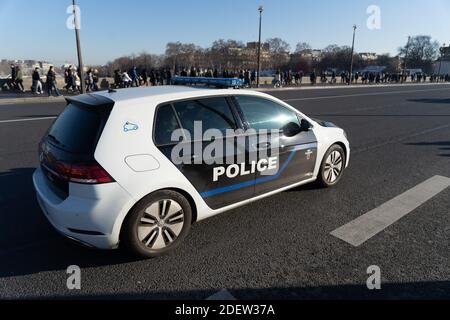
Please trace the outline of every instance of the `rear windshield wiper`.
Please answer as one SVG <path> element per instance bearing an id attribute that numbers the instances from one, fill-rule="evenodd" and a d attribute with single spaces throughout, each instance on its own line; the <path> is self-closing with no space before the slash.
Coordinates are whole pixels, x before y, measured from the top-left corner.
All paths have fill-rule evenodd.
<path id="1" fill-rule="evenodd" d="M 65 145 L 58 140 L 54 135 L 50 134 L 48 134 L 47 137 L 51 140 L 52 140 L 53 143 L 61 147 L 65 147 Z"/>

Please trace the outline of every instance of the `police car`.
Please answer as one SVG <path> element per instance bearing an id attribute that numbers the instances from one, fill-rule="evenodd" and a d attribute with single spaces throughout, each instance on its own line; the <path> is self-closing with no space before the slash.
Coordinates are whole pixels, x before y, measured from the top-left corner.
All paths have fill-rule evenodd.
<path id="1" fill-rule="evenodd" d="M 156 257 L 173 250 L 186 238 L 193 223 L 304 184 L 315 182 L 325 187 L 335 186 L 340 180 L 349 162 L 350 148 L 345 132 L 331 123 L 312 119 L 282 101 L 264 93 L 242 90 L 201 89 L 189 87 L 167 86 L 160 87 L 113 90 L 67 98 L 67 106 L 45 135 L 39 146 L 40 165 L 32 177 L 38 201 L 46 217 L 58 232 L 71 239 L 91 247 L 105 249 L 125 248 L 142 257 Z M 211 143 L 222 143 L 223 150 L 234 149 L 232 153 L 211 152 Z M 202 133 L 194 132 L 198 123 L 202 125 Z M 211 130 L 216 133 L 214 137 L 201 134 Z M 177 131 L 182 133 L 174 140 Z M 239 148 L 240 154 L 233 154 Z"/>

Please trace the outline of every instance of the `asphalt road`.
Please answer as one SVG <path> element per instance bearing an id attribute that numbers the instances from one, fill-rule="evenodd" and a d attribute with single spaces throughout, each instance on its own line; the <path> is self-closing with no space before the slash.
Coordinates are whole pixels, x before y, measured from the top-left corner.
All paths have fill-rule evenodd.
<path id="1" fill-rule="evenodd" d="M 325 190 L 309 186 L 292 190 L 196 224 L 186 242 L 171 255 L 153 260 L 135 261 L 122 251 L 96 251 L 75 245 L 63 239 L 52 230 L 37 205 L 30 176 L 37 165 L 37 143 L 52 121 L 33 119 L 58 115 L 64 107 L 61 103 L 0 105 L 0 298 L 63 298 L 204 299 L 225 288 L 237 299 L 341 299 L 382 298 L 395 299 L 418 298 L 431 299 L 450 298 L 450 187 L 360 246 L 354 247 L 329 233 L 432 177 L 438 175 L 450 178 L 450 86 L 404 86 L 406 87 L 310 90 L 270 92 L 311 116 L 334 122 L 346 130 L 352 145 L 351 164 L 339 186 Z M 82 290 L 70 292 L 66 286 L 66 269 L 70 264 L 82 267 Z M 373 265 L 380 266 L 382 277 L 382 290 L 370 291 L 366 288 L 367 268 Z"/>

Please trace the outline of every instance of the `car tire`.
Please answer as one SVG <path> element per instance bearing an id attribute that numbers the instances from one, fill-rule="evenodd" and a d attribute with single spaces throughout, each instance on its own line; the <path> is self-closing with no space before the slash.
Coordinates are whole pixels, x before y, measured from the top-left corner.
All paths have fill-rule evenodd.
<path id="1" fill-rule="evenodd" d="M 337 185 L 341 179 L 345 171 L 346 157 L 344 149 L 339 145 L 334 145 L 328 150 L 323 159 L 318 177 L 317 182 L 320 187 L 327 188 L 333 187 Z"/>
<path id="2" fill-rule="evenodd" d="M 166 254 L 177 248 L 183 241 L 189 233 L 192 222 L 192 209 L 188 200 L 182 195 L 173 191 L 158 191 L 142 199 L 131 211 L 125 220 L 122 228 L 121 237 L 121 247 L 142 258 L 155 258 Z"/>

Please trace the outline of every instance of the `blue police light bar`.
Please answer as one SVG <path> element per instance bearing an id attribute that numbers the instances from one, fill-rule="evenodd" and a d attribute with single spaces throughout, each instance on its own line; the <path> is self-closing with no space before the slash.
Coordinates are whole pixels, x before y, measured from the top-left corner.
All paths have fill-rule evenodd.
<path id="1" fill-rule="evenodd" d="M 244 82 L 242 79 L 234 78 L 217 78 L 195 77 L 186 77 L 176 76 L 172 78 L 173 85 L 202 85 L 221 88 L 244 88 Z"/>

